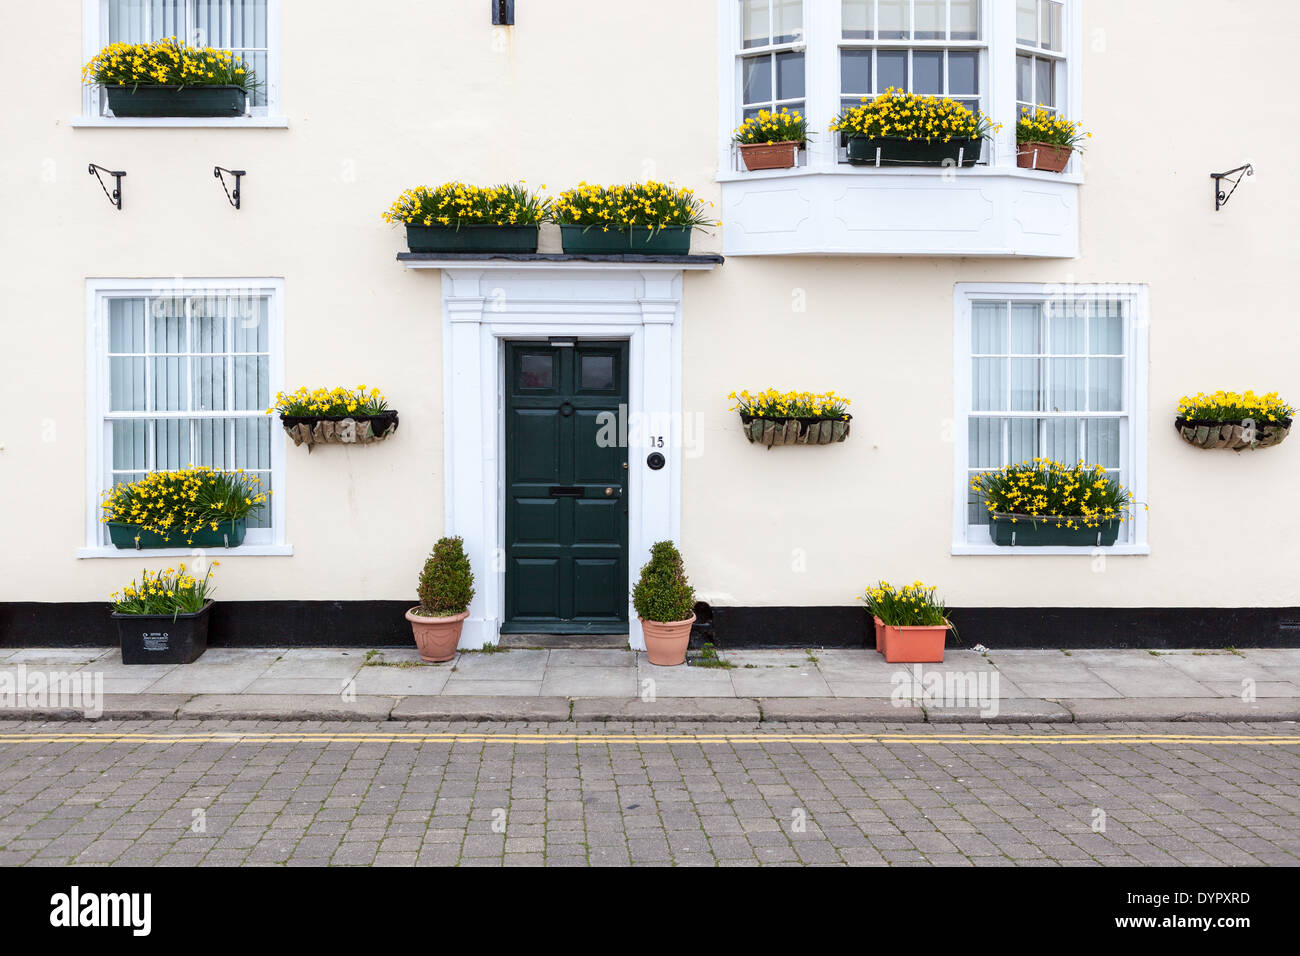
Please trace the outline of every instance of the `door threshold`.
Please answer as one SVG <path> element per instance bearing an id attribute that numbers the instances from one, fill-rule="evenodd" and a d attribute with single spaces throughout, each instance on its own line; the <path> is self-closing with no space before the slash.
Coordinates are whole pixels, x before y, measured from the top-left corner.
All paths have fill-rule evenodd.
<path id="1" fill-rule="evenodd" d="M 502 648 L 585 649 L 627 649 L 629 645 L 629 634 L 576 633 L 572 634 L 526 633 L 513 633 L 511 634 L 500 634 L 498 646 Z"/>

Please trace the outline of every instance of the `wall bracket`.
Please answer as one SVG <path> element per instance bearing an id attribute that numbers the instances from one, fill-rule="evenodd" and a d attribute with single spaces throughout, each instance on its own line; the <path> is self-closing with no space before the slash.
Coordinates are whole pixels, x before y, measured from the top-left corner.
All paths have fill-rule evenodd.
<path id="1" fill-rule="evenodd" d="M 126 175 L 126 171 L 115 171 L 91 162 L 88 167 L 88 173 L 96 177 L 104 192 L 114 206 L 120 211 L 122 207 L 122 190 L 121 179 Z M 114 177 L 115 185 L 111 194 L 100 175 L 100 171 Z"/>
<path id="2" fill-rule="evenodd" d="M 1220 210 L 1228 201 L 1244 176 L 1253 176 L 1254 172 L 1253 165 L 1248 163 L 1233 169 L 1219 173 L 1210 173 L 1211 178 L 1214 182 L 1215 198 L 1215 207 L 1216 211 Z M 1232 188 L 1225 193 L 1222 182 L 1226 179 Z M 1235 173 L 1237 178 L 1232 178 Z"/>
<path id="3" fill-rule="evenodd" d="M 218 166 L 214 166 L 213 175 L 220 180 L 229 202 L 236 210 L 241 208 L 240 180 L 247 172 L 243 170 L 233 170 Z M 234 177 L 234 185 L 233 192 L 227 188 L 223 173 L 228 174 Z"/>

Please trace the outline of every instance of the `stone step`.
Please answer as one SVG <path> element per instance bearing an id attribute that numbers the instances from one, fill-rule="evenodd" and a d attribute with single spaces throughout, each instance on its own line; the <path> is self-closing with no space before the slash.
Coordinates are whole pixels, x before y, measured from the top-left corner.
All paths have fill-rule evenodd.
<path id="1" fill-rule="evenodd" d="M 535 634 L 501 634 L 499 640 L 499 646 L 503 648 L 517 649 L 528 648 L 555 649 L 627 649 L 630 637 L 626 634 Z"/>

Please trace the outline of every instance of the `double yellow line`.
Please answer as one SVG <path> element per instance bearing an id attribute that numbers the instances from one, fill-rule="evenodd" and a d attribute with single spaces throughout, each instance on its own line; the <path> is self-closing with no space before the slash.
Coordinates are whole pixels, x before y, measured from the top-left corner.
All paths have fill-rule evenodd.
<path id="1" fill-rule="evenodd" d="M 1300 746 L 1300 735 L 1222 735 L 1155 733 L 1050 733 L 1024 734 L 992 733 L 803 733 L 787 732 L 687 733 L 586 733 L 388 732 L 246 732 L 132 733 L 106 732 L 64 732 L 0 733 L 0 747 L 9 744 L 93 743 L 148 743 L 165 745 L 215 743 L 359 743 L 414 744 L 429 743 L 470 744 L 752 744 L 787 743 L 977 746 L 1192 745 L 1202 746 Z"/>

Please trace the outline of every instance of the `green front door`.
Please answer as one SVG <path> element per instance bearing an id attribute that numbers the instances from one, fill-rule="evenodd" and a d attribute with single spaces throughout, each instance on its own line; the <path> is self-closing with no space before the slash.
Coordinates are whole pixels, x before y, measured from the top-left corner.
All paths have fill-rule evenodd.
<path id="1" fill-rule="evenodd" d="M 505 459 L 506 606 L 503 633 L 626 633 L 628 599 L 627 450 L 620 438 L 620 404 L 625 411 L 628 395 L 626 341 L 582 341 L 566 346 L 514 341 L 506 344 Z"/>

